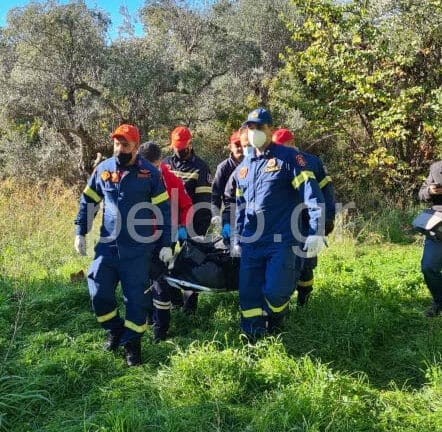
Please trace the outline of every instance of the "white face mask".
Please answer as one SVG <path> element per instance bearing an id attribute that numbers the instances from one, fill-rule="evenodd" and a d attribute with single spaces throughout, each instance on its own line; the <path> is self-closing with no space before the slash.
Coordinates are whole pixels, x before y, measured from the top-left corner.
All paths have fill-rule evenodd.
<path id="1" fill-rule="evenodd" d="M 248 132 L 248 140 L 250 144 L 254 147 L 258 149 L 262 148 L 265 144 L 267 139 L 267 135 L 262 131 L 255 129 L 249 129 Z"/>
<path id="2" fill-rule="evenodd" d="M 248 147 L 243 147 L 243 153 L 245 158 L 249 157 L 253 157 L 254 155 L 254 148 L 251 146 L 246 146 Z"/>

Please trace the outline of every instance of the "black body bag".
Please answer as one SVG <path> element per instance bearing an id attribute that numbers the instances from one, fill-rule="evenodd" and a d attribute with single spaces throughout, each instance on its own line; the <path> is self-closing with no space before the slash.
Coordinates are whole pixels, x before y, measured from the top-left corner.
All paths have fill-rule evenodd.
<path id="1" fill-rule="evenodd" d="M 209 242 L 201 242 L 196 239 L 189 239 L 184 242 L 178 255 L 175 259 L 173 268 L 170 274 L 173 278 L 181 279 L 196 284 L 205 286 L 214 289 L 226 290 L 231 291 L 238 290 L 239 268 L 239 263 L 240 259 L 230 257 L 230 251 L 229 246 L 224 244 L 222 237 Z"/>

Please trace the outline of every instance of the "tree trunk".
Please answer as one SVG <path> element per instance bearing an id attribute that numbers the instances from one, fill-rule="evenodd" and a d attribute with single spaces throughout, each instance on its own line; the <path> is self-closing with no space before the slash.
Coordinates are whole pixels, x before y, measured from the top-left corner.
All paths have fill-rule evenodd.
<path id="1" fill-rule="evenodd" d="M 88 133 L 81 124 L 77 130 L 77 135 L 80 139 L 80 171 L 82 176 L 86 179 L 89 177 L 93 170 L 93 161 L 95 157 L 95 153 L 94 149 L 95 145 L 92 139 Z"/>
<path id="2" fill-rule="evenodd" d="M 93 162 L 96 156 L 95 151 L 95 146 L 94 142 L 88 133 L 84 128 L 82 124 L 76 129 L 60 129 L 59 132 L 63 137 L 66 143 L 71 149 L 75 149 L 77 146 L 76 140 L 74 140 L 73 135 L 79 139 L 80 155 L 78 164 L 78 168 L 81 178 L 87 180 L 93 170 Z"/>

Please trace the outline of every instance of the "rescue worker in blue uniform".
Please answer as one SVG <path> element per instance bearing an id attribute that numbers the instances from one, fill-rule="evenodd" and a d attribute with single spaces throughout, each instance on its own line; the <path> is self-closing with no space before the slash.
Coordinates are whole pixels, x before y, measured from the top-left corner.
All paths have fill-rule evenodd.
<path id="1" fill-rule="evenodd" d="M 194 206 L 193 217 L 193 223 L 189 228 L 189 234 L 199 236 L 205 235 L 210 224 L 211 220 L 211 178 L 210 171 L 206 163 L 202 159 L 195 155 L 192 145 L 192 135 L 189 129 L 184 126 L 178 126 L 171 132 L 171 147 L 174 154 L 165 158 L 162 162 L 169 167 L 172 173 L 183 180 L 187 193 L 191 198 Z M 184 298 L 183 312 L 187 314 L 193 314 L 196 312 L 198 300 L 198 294 L 192 291 L 184 291 L 183 300 Z M 198 204 L 202 204 L 203 208 L 199 208 Z M 175 305 L 177 299 L 173 299 Z"/>
<path id="2" fill-rule="evenodd" d="M 140 139 L 138 128 L 124 124 L 119 126 L 112 135 L 114 146 L 114 156 L 99 164 L 91 176 L 81 196 L 79 212 L 75 222 L 76 226 L 75 250 L 82 255 L 86 254 L 86 235 L 90 230 L 101 201 L 103 201 L 103 216 L 99 242 L 95 248 L 95 257 L 88 271 L 88 284 L 94 311 L 98 321 L 107 332 L 107 340 L 103 349 L 115 351 L 121 344 L 125 350 L 127 365 L 134 366 L 141 364 L 141 338 L 146 328 L 146 317 L 150 298 L 145 293 L 152 251 L 156 245 L 162 246 L 158 256 L 164 262 L 169 262 L 173 256 L 170 246 L 170 209 L 168 196 L 158 170 L 152 165 L 137 155 Z M 126 311 L 124 320 L 120 317 L 116 300 L 115 293 L 118 282 L 121 282 Z"/>
<path id="3" fill-rule="evenodd" d="M 425 280 L 433 299 L 432 305 L 424 312 L 427 317 L 435 317 L 441 314 L 442 310 L 442 239 L 432 238 L 427 236 L 425 240 L 423 255 L 421 263 L 421 267 Z M 431 165 L 429 175 L 422 186 L 419 192 L 420 201 L 432 203 L 432 209 L 438 212 L 442 212 L 442 160 Z"/>
<path id="4" fill-rule="evenodd" d="M 230 156 L 219 164 L 218 164 L 212 184 L 212 197 L 211 195 L 212 213 L 213 216 L 211 222 L 215 225 L 222 225 L 221 235 L 225 240 L 230 239 L 231 230 L 230 213 L 223 211 L 221 217 L 220 215 L 222 206 L 226 201 L 225 191 L 226 185 L 231 175 L 235 169 L 243 159 L 243 151 L 240 140 L 240 131 L 236 131 L 230 136 L 229 143 Z"/>
<path id="5" fill-rule="evenodd" d="M 272 119 L 269 112 L 262 108 L 258 108 L 250 113 L 246 121 L 248 128 L 248 140 L 255 149 L 256 153 L 253 157 L 244 159 L 235 171 L 236 191 L 237 195 L 235 235 L 233 241 L 232 255 L 241 256 L 239 289 L 241 316 L 241 330 L 251 340 L 279 329 L 288 310 L 289 301 L 294 289 L 296 280 L 299 275 L 300 264 L 294 252 L 299 252 L 299 244 L 306 242 L 304 247 L 307 256 L 316 255 L 324 246 L 324 238 L 317 234 L 324 200 L 318 184 L 312 173 L 303 169 L 303 158 L 296 150 L 272 143 Z M 305 205 L 308 209 L 309 217 L 309 230 L 307 239 L 300 239 L 297 231 L 298 217 Z"/>
<path id="6" fill-rule="evenodd" d="M 335 194 L 332 180 L 327 171 L 321 159 L 314 155 L 300 150 L 295 146 L 293 134 L 287 129 L 279 129 L 273 133 L 272 139 L 275 144 L 283 145 L 294 148 L 299 151 L 306 161 L 306 165 L 305 169 L 313 172 L 323 194 L 325 202 L 325 236 L 329 235 L 333 230 L 336 211 Z M 306 305 L 313 289 L 314 279 L 314 270 L 317 266 L 318 260 L 316 256 L 311 258 L 304 258 L 302 270 L 297 285 L 298 296 L 297 299 L 297 304 L 300 308 Z M 307 227 L 308 214 L 305 210 L 303 213 L 304 223 L 303 227 Z M 305 231 L 303 235 L 308 235 Z"/>

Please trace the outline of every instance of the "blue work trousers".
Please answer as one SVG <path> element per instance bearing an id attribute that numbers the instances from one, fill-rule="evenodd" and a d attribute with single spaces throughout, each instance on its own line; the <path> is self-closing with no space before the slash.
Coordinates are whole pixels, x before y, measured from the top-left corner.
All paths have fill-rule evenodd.
<path id="1" fill-rule="evenodd" d="M 97 254 L 88 271 L 88 283 L 93 309 L 99 322 L 104 329 L 113 332 L 123 331 L 120 344 L 124 345 L 129 339 L 140 338 L 146 329 L 146 319 L 148 307 L 151 303 L 151 292 L 145 293 L 149 276 L 149 270 L 151 255 L 150 251 L 130 259 L 120 260 L 117 255 L 107 256 Z M 124 321 L 119 315 L 115 292 L 119 281 L 121 284 L 126 311 Z"/>
<path id="2" fill-rule="evenodd" d="M 422 272 L 426 283 L 432 295 L 434 302 L 442 306 L 442 242 L 431 239 L 427 237 L 425 240 L 422 260 L 421 265 Z"/>
<path id="3" fill-rule="evenodd" d="M 239 294 L 241 313 L 241 329 L 249 335 L 260 336 L 266 332 L 270 316 L 280 317 L 287 313 L 289 300 L 295 288 L 299 273 L 296 257 L 290 245 L 280 244 L 259 245 L 245 244 L 242 248 L 240 267 Z"/>

